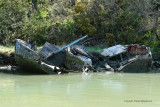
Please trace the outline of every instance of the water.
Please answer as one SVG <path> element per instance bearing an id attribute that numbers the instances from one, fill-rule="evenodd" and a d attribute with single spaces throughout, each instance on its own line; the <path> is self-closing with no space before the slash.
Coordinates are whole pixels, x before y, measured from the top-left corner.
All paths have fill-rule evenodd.
<path id="1" fill-rule="evenodd" d="M 160 107 L 160 74 L 138 74 L 116 73 L 95 73 L 86 75 L 82 75 L 78 73 L 73 73 L 61 75 L 20 75 L 6 74 L 0 73 L 0 107 Z"/>

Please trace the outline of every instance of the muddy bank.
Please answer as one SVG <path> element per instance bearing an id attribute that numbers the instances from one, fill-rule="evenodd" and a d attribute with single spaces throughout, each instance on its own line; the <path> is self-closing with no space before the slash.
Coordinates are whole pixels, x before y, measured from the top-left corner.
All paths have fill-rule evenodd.
<path id="1" fill-rule="evenodd" d="M 14 57 L 14 53 L 10 53 L 6 52 L 4 53 L 0 53 L 0 65 L 2 66 L 3 65 L 7 65 L 16 66 L 17 65 Z"/>
<path id="2" fill-rule="evenodd" d="M 15 53 L 3 52 L 5 53 L 0 53 L 0 72 L 10 73 L 14 73 L 13 74 L 17 71 L 17 67 L 18 67 L 15 61 L 14 54 Z"/>

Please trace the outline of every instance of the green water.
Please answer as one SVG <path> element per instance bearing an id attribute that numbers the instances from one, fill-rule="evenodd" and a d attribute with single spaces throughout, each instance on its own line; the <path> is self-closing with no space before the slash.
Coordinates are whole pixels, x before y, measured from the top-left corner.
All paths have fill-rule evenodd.
<path id="1" fill-rule="evenodd" d="M 6 74 L 0 73 L 0 107 L 160 107 L 160 74 L 138 74 L 110 73 L 112 74 L 106 73 L 95 73 L 86 75 L 78 74 L 80 73 L 75 74 L 55 75 L 20 75 Z"/>

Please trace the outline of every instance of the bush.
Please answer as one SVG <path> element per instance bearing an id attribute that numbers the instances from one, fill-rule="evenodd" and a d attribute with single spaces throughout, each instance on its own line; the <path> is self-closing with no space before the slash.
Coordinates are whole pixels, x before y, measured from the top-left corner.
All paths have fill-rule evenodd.
<path id="1" fill-rule="evenodd" d="M 83 35 L 88 34 L 90 36 L 91 36 L 96 32 L 96 28 L 91 24 L 90 19 L 87 15 L 87 5 L 81 2 L 78 2 L 75 7 L 75 13 L 73 18 L 77 27 L 80 31 L 79 33 Z"/>

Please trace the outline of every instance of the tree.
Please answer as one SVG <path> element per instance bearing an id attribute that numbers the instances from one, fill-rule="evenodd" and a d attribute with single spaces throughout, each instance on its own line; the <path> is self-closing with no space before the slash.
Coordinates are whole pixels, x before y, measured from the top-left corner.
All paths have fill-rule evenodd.
<path id="1" fill-rule="evenodd" d="M 96 28 L 92 25 L 90 19 L 87 15 L 87 9 L 88 9 L 87 5 L 82 2 L 78 2 L 75 7 L 74 9 L 75 11 L 73 19 L 74 19 L 75 23 L 79 30 L 80 29 L 81 30 L 81 34 L 84 34 L 82 35 L 87 34 L 90 36 L 94 35 L 92 34 L 96 32 Z"/>
<path id="2" fill-rule="evenodd" d="M 27 15 L 28 9 L 29 9 L 29 5 L 28 2 L 19 0 L 1 0 L 0 5 L 0 14 L 1 12 L 0 18 L 1 22 L 0 20 L 0 30 L 1 34 L 0 37 L 0 41 L 2 41 L 4 45 L 5 44 L 14 43 L 15 39 L 13 38 L 16 38 L 18 33 L 21 29 L 24 24 L 24 21 Z"/>

